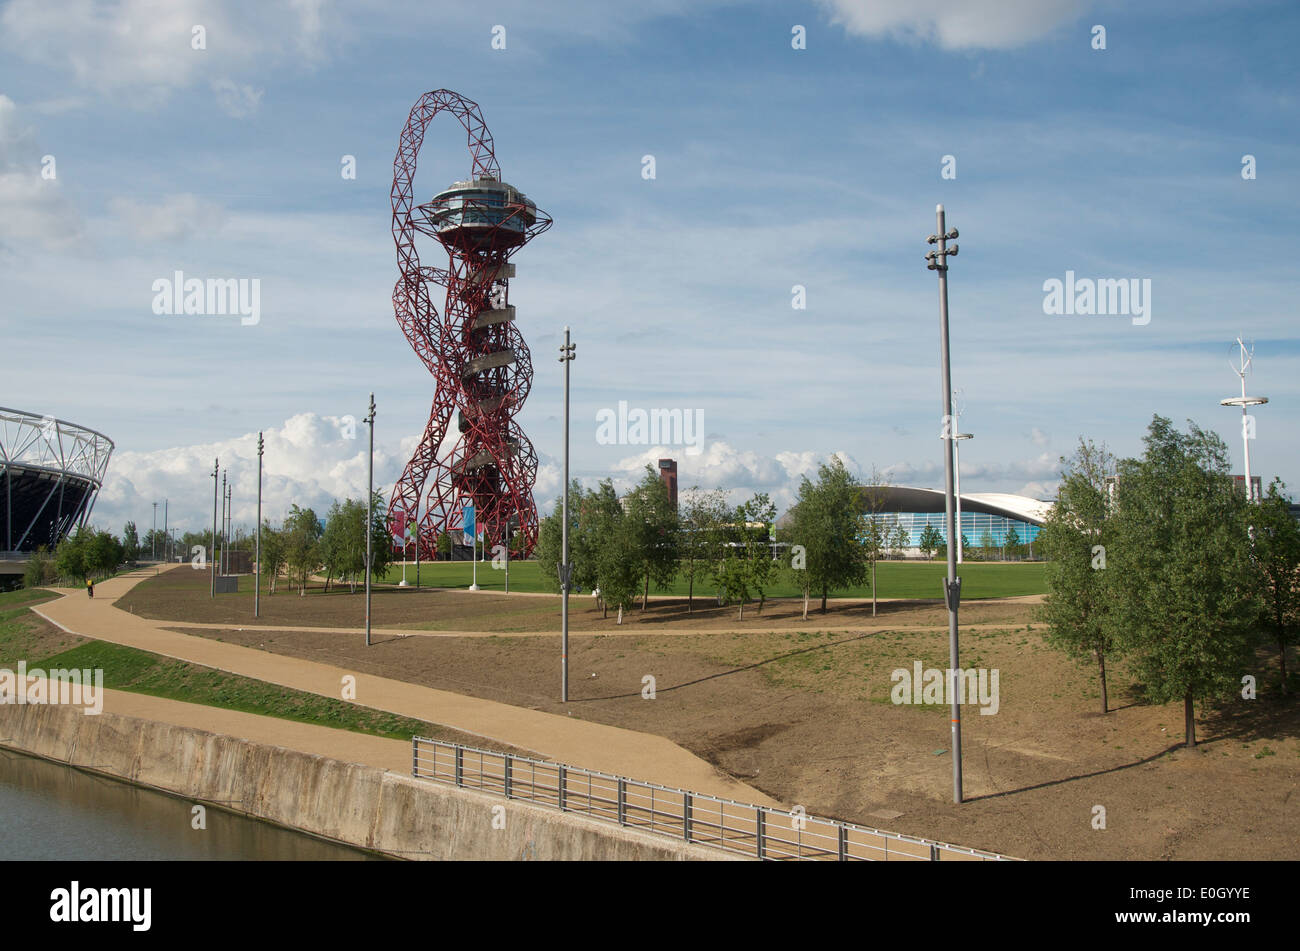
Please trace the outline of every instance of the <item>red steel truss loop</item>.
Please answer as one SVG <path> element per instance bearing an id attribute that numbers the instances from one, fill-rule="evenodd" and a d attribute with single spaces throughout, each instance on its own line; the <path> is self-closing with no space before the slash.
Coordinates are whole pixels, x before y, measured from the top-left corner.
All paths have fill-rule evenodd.
<path id="1" fill-rule="evenodd" d="M 400 273 L 392 295 L 395 316 L 406 338 L 435 379 L 435 398 L 422 438 L 394 488 L 389 507 L 390 531 L 416 524 L 415 542 L 423 559 L 436 555 L 438 534 L 446 531 L 459 543 L 464 502 L 474 503 L 477 521 L 490 547 L 514 536 L 511 557 L 527 556 L 537 541 L 538 519 L 532 493 L 538 462 L 532 445 L 514 419 L 532 387 L 531 354 L 514 322 L 514 311 L 509 302 L 509 259 L 513 252 L 550 226 L 551 220 L 516 190 L 502 182 L 491 139 L 477 104 L 445 88 L 424 94 L 412 108 L 398 145 L 392 190 L 392 228 Z M 438 112 L 452 113 L 466 130 L 472 175 L 424 204 L 415 204 L 414 178 L 426 128 Z M 421 266 L 416 243 L 417 232 L 436 238 L 449 255 L 447 268 Z M 440 316 L 429 290 L 429 284 L 445 288 L 444 309 Z M 443 447 L 454 423 L 459 433 L 448 451 Z"/>

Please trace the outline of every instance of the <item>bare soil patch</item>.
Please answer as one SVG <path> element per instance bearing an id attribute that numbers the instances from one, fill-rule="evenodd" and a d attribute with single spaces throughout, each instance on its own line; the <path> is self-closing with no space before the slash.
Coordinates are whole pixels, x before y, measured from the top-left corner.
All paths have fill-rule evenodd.
<path id="1" fill-rule="evenodd" d="M 962 666 L 1000 669 L 1000 709 L 996 716 L 963 710 L 965 804 L 953 805 L 948 707 L 896 705 L 889 700 L 894 668 L 947 667 L 946 617 L 940 605 L 894 602 L 876 625 L 826 632 L 817 615 L 800 631 L 731 630 L 732 618 L 697 624 L 694 634 L 674 620 L 671 633 L 648 619 L 611 632 L 572 629 L 570 704 L 559 704 L 559 635 L 468 637 L 380 636 L 368 650 L 359 635 L 343 632 L 291 632 L 271 628 L 183 631 L 480 697 L 666 736 L 769 795 L 819 814 L 1034 859 L 1293 859 L 1300 841 L 1300 703 L 1270 696 L 1277 658 L 1260 656 L 1261 699 L 1206 712 L 1198 722 L 1198 749 L 1182 749 L 1182 706 L 1144 706 L 1120 663 L 1111 672 L 1112 713 L 1101 717 L 1095 675 L 1045 647 L 1031 604 L 1013 601 L 963 606 L 962 617 L 982 622 L 962 631 Z M 424 613 L 423 622 L 477 630 L 506 610 L 486 597 L 458 592 L 403 592 L 389 602 L 376 627 L 412 622 L 405 609 Z M 275 618 L 294 625 L 323 627 L 335 595 L 301 598 L 294 594 Z M 198 620 L 210 602 L 203 596 L 170 593 L 173 605 L 186 602 L 185 620 Z M 1106 808 L 1106 829 L 1093 829 L 1094 806 Z M 654 676 L 655 699 L 643 699 L 644 677 Z M 852 607 L 824 619 L 844 624 Z M 531 609 L 504 597 L 511 610 Z"/>

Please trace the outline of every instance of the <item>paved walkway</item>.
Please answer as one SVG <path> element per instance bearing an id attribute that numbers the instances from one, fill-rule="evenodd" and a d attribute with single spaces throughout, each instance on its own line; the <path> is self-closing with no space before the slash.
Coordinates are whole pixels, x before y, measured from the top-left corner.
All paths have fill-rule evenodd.
<path id="1" fill-rule="evenodd" d="M 91 638 L 116 643 L 314 694 L 342 699 L 344 677 L 354 677 L 357 704 L 439 724 L 534 752 L 555 761 L 756 804 L 780 805 L 764 794 L 721 773 L 704 760 L 662 737 L 499 703 L 167 630 L 176 622 L 145 619 L 117 608 L 112 602 L 153 573 L 153 568 L 98 583 L 93 600 L 81 590 L 55 589 L 65 596 L 31 609 L 68 632 Z M 298 749 L 289 739 L 292 722 L 275 720 L 285 726 L 264 741 Z"/>

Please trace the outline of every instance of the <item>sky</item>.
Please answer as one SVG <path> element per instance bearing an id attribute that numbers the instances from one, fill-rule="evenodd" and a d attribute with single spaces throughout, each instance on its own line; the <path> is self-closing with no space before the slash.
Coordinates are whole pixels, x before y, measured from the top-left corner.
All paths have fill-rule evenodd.
<path id="1" fill-rule="evenodd" d="M 397 327 L 390 298 L 397 273 L 389 204 L 394 153 L 409 111 L 423 92 L 447 87 L 480 104 L 503 175 L 553 218 L 554 226 L 516 254 L 510 297 L 534 364 L 533 388 L 517 419 L 538 450 L 537 504 L 548 512 L 560 486 L 563 327 L 573 332 L 571 452 L 574 477 L 626 487 L 660 456 L 678 459 L 680 486 L 724 487 L 735 502 L 766 491 L 784 512 L 805 477 L 836 455 L 858 476 L 927 487 L 943 486 L 937 275 L 924 262 L 938 202 L 960 234 L 949 274 L 953 387 L 960 389 L 962 490 L 1053 497 L 1061 463 L 1082 436 L 1135 456 L 1153 413 L 1217 430 L 1241 471 L 1241 414 L 1218 403 L 1241 388 L 1229 364 L 1239 334 L 1256 346 L 1248 389 L 1271 400 L 1257 409 L 1252 474 L 1300 481 L 1300 341 L 1294 315 L 1300 6 L 1290 2 L 1019 0 L 722 0 L 395 2 L 141 0 L 6 0 L 0 11 L 0 404 L 103 431 L 116 446 L 92 521 L 117 533 L 128 519 L 146 530 L 161 499 L 181 531 L 211 524 L 212 458 L 230 470 L 236 523 L 254 523 L 257 432 L 265 432 L 264 514 L 275 523 L 293 503 L 316 506 L 366 491 L 366 399 L 375 392 L 375 482 L 387 494 L 424 429 L 434 382 Z M 155 314 L 155 281 L 183 276 L 258 281 L 258 317 Z M 704 421 L 697 445 L 607 444 L 597 420 L 623 403 L 630 409 L 679 409 Z M 442 115 L 429 126 L 415 183 L 418 201 L 470 173 L 463 129 Z M 1128 314 L 1046 313 L 1051 281 L 1136 281 Z M 426 265 L 446 257 L 431 241 L 420 248 Z"/>

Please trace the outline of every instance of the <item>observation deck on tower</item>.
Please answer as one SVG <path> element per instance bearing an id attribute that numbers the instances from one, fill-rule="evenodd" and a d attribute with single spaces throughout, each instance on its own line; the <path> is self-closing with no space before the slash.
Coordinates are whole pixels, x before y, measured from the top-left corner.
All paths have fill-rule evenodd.
<path id="1" fill-rule="evenodd" d="M 455 182 L 428 202 L 417 206 L 411 220 L 418 230 L 437 239 L 447 247 L 465 251 L 499 251 L 513 248 L 525 243 L 538 223 L 537 206 L 515 187 L 491 178 L 481 177 L 470 181 Z"/>

